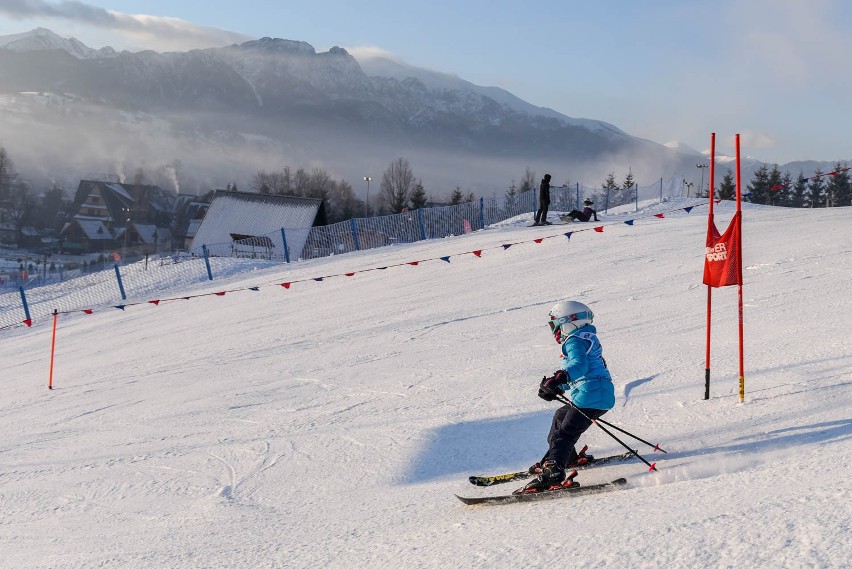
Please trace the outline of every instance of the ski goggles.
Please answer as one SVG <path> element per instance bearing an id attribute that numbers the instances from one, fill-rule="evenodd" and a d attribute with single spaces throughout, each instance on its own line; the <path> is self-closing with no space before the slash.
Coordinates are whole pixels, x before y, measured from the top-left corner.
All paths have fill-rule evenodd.
<path id="1" fill-rule="evenodd" d="M 582 319 L 592 320 L 592 313 L 587 311 L 582 312 L 571 314 L 557 319 L 553 319 L 548 323 L 552 333 L 555 333 L 557 329 L 561 328 L 562 325 L 566 323 Z"/>

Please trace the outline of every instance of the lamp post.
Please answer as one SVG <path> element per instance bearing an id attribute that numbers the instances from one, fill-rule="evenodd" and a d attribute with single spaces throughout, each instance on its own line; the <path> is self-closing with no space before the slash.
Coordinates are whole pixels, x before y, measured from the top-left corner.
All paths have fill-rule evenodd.
<path id="1" fill-rule="evenodd" d="M 131 221 L 130 214 L 130 208 L 122 208 L 122 210 L 126 216 L 126 221 L 124 235 L 124 248 L 122 253 L 122 257 L 126 259 L 127 253 L 128 239 L 128 235 L 129 225 Z"/>
<path id="2" fill-rule="evenodd" d="M 369 195 L 370 187 L 370 183 L 373 179 L 369 176 L 365 176 L 363 179 L 365 180 L 367 184 L 366 203 L 365 202 L 366 217 L 370 217 Z"/>
<path id="3" fill-rule="evenodd" d="M 710 165 L 708 164 L 696 164 L 697 168 L 701 169 L 701 184 L 699 187 L 698 193 L 695 195 L 699 198 L 703 188 L 704 170 L 706 168 Z"/>

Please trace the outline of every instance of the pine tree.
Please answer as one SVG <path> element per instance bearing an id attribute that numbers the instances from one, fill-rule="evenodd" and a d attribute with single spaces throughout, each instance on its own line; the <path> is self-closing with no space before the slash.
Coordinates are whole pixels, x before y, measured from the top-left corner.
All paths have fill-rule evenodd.
<path id="1" fill-rule="evenodd" d="M 463 203 L 464 199 L 464 196 L 459 186 L 456 186 L 453 191 L 450 198 L 450 205 L 457 205 Z"/>
<path id="2" fill-rule="evenodd" d="M 773 165 L 773 167 L 769 174 L 769 177 L 767 181 L 766 195 L 766 199 L 765 203 L 769 205 L 777 205 L 781 195 L 780 193 L 783 189 L 783 182 L 781 173 L 777 165 Z"/>
<path id="3" fill-rule="evenodd" d="M 828 199 L 828 207 L 835 207 L 852 205 L 850 191 L 851 188 L 849 172 L 842 163 L 835 163 L 834 172 L 836 173 L 830 177 L 826 185 L 826 192 Z"/>
<path id="4" fill-rule="evenodd" d="M 427 202 L 427 198 L 425 190 L 422 185 L 422 181 L 418 179 L 409 197 L 411 209 L 419 209 L 425 207 Z"/>
<path id="5" fill-rule="evenodd" d="M 750 196 L 746 199 L 752 203 L 763 204 L 768 204 L 768 194 L 770 185 L 769 178 L 769 170 L 767 165 L 762 164 L 755 172 L 750 183 L 748 184 L 747 189 Z"/>
<path id="6" fill-rule="evenodd" d="M 777 205 L 787 207 L 791 207 L 792 201 L 793 184 L 792 177 L 789 171 L 786 171 L 784 175 L 781 179 L 780 187 L 777 191 L 777 196 L 774 203 Z"/>
<path id="7" fill-rule="evenodd" d="M 733 173 L 730 168 L 726 172 L 724 175 L 718 190 L 718 194 L 716 198 L 724 200 L 734 200 L 736 197 L 736 186 Z"/>
<path id="8" fill-rule="evenodd" d="M 512 180 L 512 182 L 510 186 L 505 195 L 510 203 L 514 203 L 514 199 L 518 192 L 514 180 Z"/>
<path id="9" fill-rule="evenodd" d="M 15 172 L 14 166 L 12 161 L 4 147 L 0 146 L 0 201 L 7 200 L 11 194 L 11 188 L 17 176 Z"/>
<path id="10" fill-rule="evenodd" d="M 806 202 L 807 180 L 802 171 L 801 171 L 789 195 L 790 202 L 790 206 L 800 208 L 805 207 Z"/>
<path id="11" fill-rule="evenodd" d="M 825 188 L 825 181 L 821 170 L 817 169 L 815 172 L 808 185 L 808 204 L 810 208 L 821 207 L 824 203 L 823 199 Z"/>
<path id="12" fill-rule="evenodd" d="M 611 172 L 608 176 L 605 182 L 602 184 L 601 189 L 607 190 L 618 189 L 619 187 L 615 180 L 614 173 Z"/>

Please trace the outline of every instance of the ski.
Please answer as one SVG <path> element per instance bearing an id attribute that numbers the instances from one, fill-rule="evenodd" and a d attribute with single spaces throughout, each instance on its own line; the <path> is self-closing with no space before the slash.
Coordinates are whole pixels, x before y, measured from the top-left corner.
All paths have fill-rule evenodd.
<path id="1" fill-rule="evenodd" d="M 469 476 L 470 483 L 477 486 L 489 486 L 525 479 L 533 476 L 527 470 L 491 476 Z M 597 458 L 585 464 L 568 467 L 570 468 L 580 470 L 592 467 L 600 466 L 608 463 L 629 460 L 635 456 L 631 451 L 626 453 Z"/>
<path id="2" fill-rule="evenodd" d="M 538 492 L 492 496 L 476 497 L 465 497 L 456 495 L 457 498 L 467 505 L 477 505 L 481 504 L 496 505 L 543 500 L 555 498 L 597 493 L 617 489 L 627 483 L 626 478 L 619 478 L 609 482 L 590 485 L 586 486 L 578 484 L 563 488 Z"/>

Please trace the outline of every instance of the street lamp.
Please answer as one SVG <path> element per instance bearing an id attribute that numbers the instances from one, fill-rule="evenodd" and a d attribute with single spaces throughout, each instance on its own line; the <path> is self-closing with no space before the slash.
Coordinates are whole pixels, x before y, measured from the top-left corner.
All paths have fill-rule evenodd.
<path id="1" fill-rule="evenodd" d="M 122 210 L 126 216 L 126 221 L 124 235 L 124 241 L 123 258 L 126 258 L 127 254 L 128 233 L 129 225 L 131 221 L 130 214 L 130 208 L 122 208 Z"/>
<path id="2" fill-rule="evenodd" d="M 699 187 L 698 193 L 697 194 L 697 198 L 701 193 L 703 188 L 704 170 L 706 168 L 710 165 L 708 164 L 696 164 L 697 168 L 701 169 L 701 184 Z"/>
<path id="3" fill-rule="evenodd" d="M 366 213 L 366 217 L 370 217 L 369 203 L 369 199 L 370 183 L 373 179 L 369 176 L 365 176 L 363 179 L 366 181 L 367 185 L 366 202 L 365 207 Z"/>

